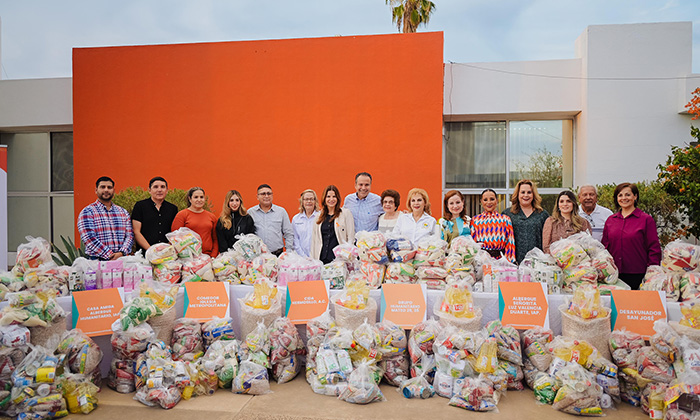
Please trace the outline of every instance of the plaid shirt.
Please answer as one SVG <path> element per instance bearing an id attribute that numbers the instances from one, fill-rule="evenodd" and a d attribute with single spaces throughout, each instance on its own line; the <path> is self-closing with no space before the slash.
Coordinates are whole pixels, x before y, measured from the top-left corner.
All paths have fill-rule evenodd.
<path id="1" fill-rule="evenodd" d="M 78 219 L 78 229 L 81 240 L 85 245 L 87 255 L 103 260 L 108 260 L 115 253 L 120 252 L 126 255 L 131 253 L 134 237 L 130 217 L 127 211 L 113 203 L 109 210 L 98 199 L 95 202 L 85 207 L 80 213 Z"/>

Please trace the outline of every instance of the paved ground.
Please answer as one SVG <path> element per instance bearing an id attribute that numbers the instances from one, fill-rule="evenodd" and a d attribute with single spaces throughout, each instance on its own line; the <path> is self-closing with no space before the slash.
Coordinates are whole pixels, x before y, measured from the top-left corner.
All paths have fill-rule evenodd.
<path id="1" fill-rule="evenodd" d="M 365 419 L 391 419 L 412 420 L 443 419 L 455 416 L 485 416 L 491 419 L 541 419 L 552 420 L 565 419 L 572 420 L 574 416 L 555 411 L 549 406 L 537 405 L 531 391 L 509 391 L 499 403 L 497 413 L 474 413 L 448 405 L 448 400 L 437 396 L 426 400 L 406 399 L 398 393 L 394 387 L 381 385 L 387 401 L 365 405 L 353 405 L 328 396 L 314 394 L 303 377 L 299 376 L 292 382 L 280 385 L 272 384 L 273 393 L 261 396 L 236 395 L 224 390 L 219 390 L 212 396 L 202 396 L 186 401 L 182 401 L 172 410 L 146 407 L 132 398 L 133 394 L 123 395 L 104 387 L 99 397 L 99 408 L 91 414 L 89 418 L 111 420 L 138 419 L 159 420 L 191 419 L 202 420 L 246 419 L 261 420 L 283 420 L 338 419 L 356 420 Z M 640 409 L 622 403 L 616 410 L 605 410 L 608 419 L 649 419 Z M 75 419 L 82 415 L 70 415 Z"/>

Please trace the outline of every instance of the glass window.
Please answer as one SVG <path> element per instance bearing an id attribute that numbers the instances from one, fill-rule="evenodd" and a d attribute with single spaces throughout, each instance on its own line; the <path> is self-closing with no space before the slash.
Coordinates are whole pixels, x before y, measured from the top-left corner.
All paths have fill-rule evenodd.
<path id="1" fill-rule="evenodd" d="M 52 225 L 53 242 L 62 246 L 60 239 L 61 235 L 67 238 L 73 238 L 75 226 L 74 217 L 74 208 L 73 195 L 68 196 L 60 196 L 52 197 L 52 208 L 51 206 L 53 226 Z"/>
<path id="2" fill-rule="evenodd" d="M 510 165 L 509 187 L 514 187 L 520 179 L 529 179 L 537 182 L 538 188 L 554 188 L 571 187 L 572 181 L 571 177 L 572 169 L 571 149 L 572 139 L 572 120 L 556 120 L 554 121 L 513 121 L 509 123 Z"/>
<path id="3" fill-rule="evenodd" d="M 506 122 L 459 122 L 447 124 L 445 157 L 446 161 L 445 176 L 447 188 L 504 188 L 506 181 Z"/>
<path id="4" fill-rule="evenodd" d="M 64 192 L 73 191 L 73 133 L 70 132 L 66 133 L 51 133 L 51 169 L 52 173 L 51 180 L 51 191 L 58 192 Z"/>
<path id="5" fill-rule="evenodd" d="M 46 197 L 22 197 L 8 196 L 8 251 L 14 252 L 19 244 L 26 242 L 25 236 L 41 237 L 51 241 L 51 230 L 49 224 L 50 220 L 49 215 L 49 199 Z"/>
<path id="6" fill-rule="evenodd" d="M 2 144 L 8 145 L 8 193 L 15 192 L 49 192 L 49 138 L 48 133 L 18 133 L 16 134 L 2 134 Z"/>

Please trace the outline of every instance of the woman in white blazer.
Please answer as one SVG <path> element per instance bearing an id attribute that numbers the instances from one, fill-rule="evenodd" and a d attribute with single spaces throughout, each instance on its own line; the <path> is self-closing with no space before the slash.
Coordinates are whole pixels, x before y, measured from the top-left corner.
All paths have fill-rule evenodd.
<path id="1" fill-rule="evenodd" d="M 337 245 L 354 241 L 354 221 L 352 213 L 347 209 L 340 208 L 340 194 L 338 188 L 333 185 L 329 185 L 324 191 L 322 195 L 321 206 L 321 211 L 317 220 L 313 227 L 311 243 L 311 257 L 320 260 L 325 264 L 329 263 L 334 260 L 333 248 Z"/>

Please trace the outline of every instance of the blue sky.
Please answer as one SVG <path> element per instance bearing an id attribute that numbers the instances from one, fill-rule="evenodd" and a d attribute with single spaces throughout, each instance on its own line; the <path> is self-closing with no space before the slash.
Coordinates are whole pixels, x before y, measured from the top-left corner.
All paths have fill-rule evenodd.
<path id="1" fill-rule="evenodd" d="M 378 34 L 398 32 L 391 21 L 390 11 L 384 0 L 263 0 L 259 1 L 151 0 L 0 0 L 0 74 L 2 79 L 15 79 L 71 76 L 71 48 L 80 47 L 272 39 Z M 693 21 L 693 70 L 700 73 L 700 0 L 433 0 L 438 7 L 429 24 L 419 31 L 444 31 L 444 60 L 455 62 L 478 62 L 565 59 L 574 57 L 574 41 L 588 25 L 654 22 Z"/>

